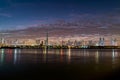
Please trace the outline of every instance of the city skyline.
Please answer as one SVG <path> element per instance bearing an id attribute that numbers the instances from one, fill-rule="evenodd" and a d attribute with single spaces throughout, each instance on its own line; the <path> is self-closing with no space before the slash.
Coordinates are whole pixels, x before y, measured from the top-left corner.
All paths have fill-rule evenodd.
<path id="1" fill-rule="evenodd" d="M 52 37 L 67 37 L 71 36 L 71 37 L 92 35 L 94 38 L 96 35 L 107 36 L 105 37 L 114 35 L 119 37 L 120 31 L 120 14 L 119 16 L 120 10 L 120 4 L 119 6 L 120 1 L 118 0 L 109 0 L 111 1 L 105 0 L 59 0 L 1 0 L 0 3 L 0 30 L 2 34 L 4 34 L 5 37 L 22 38 L 26 37 L 29 38 L 34 38 L 45 37 L 45 33 L 49 30 L 49 36 Z"/>
<path id="2" fill-rule="evenodd" d="M 120 69 L 120 0 L 0 0 L 0 78 L 14 80 L 12 79 L 19 80 L 17 79 L 30 80 L 42 79 L 45 80 L 85 80 L 102 80 L 119 79 Z"/>

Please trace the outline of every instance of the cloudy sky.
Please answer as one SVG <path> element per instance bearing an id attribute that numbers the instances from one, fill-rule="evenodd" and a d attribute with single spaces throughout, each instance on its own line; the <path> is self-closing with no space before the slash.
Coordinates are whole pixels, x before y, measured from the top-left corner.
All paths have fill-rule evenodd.
<path id="1" fill-rule="evenodd" d="M 78 25 L 84 27 L 84 24 L 88 23 L 87 24 L 88 28 L 93 23 L 97 23 L 101 25 L 101 28 L 107 28 L 112 25 L 115 24 L 115 25 L 119 25 L 120 21 L 120 0 L 0 0 L 0 30 L 18 29 L 21 29 L 33 26 L 38 26 L 42 24 L 53 24 L 60 20 L 63 20 L 67 22 L 72 22 L 74 25 L 74 22 L 78 21 L 80 23 L 85 23 L 82 25 Z"/>

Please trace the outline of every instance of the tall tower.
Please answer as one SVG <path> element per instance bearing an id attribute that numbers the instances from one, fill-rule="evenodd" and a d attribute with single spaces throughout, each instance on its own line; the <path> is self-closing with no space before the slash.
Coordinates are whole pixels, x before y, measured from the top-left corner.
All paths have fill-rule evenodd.
<path id="1" fill-rule="evenodd" d="M 101 46 L 101 36 L 99 39 L 99 46 Z"/>
<path id="2" fill-rule="evenodd" d="M 116 38 L 114 39 L 115 45 L 116 47 L 117 45 L 117 39 Z"/>
<path id="3" fill-rule="evenodd" d="M 47 49 L 48 46 L 48 30 L 46 34 L 46 38 L 45 45 Z"/>
<path id="4" fill-rule="evenodd" d="M 102 46 L 105 46 L 105 41 L 103 37 L 102 42 Z"/>
<path id="5" fill-rule="evenodd" d="M 5 43 L 4 38 L 1 38 L 1 43 L 4 44 Z"/>
<path id="6" fill-rule="evenodd" d="M 17 38 L 14 42 L 14 46 L 15 48 L 18 44 L 18 40 Z"/>

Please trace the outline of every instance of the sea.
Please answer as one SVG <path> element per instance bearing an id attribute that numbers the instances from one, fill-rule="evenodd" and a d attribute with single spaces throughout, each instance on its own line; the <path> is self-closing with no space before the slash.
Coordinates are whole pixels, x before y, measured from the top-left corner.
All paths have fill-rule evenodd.
<path id="1" fill-rule="evenodd" d="M 70 80 L 110 80 L 119 80 L 120 72 L 120 50 L 118 49 L 16 49 L 6 49 L 2 48 L 4 49 L 0 49 L 0 78 L 8 79 L 12 79 L 16 80 L 20 79 L 29 80 Z"/>

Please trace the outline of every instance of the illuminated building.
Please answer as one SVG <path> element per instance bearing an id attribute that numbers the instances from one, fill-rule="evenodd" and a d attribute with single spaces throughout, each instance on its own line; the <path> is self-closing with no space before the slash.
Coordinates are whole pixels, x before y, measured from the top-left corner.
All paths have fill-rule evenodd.
<path id="1" fill-rule="evenodd" d="M 89 46 L 93 46 L 93 41 L 91 40 L 89 40 L 88 43 Z"/>
<path id="2" fill-rule="evenodd" d="M 75 39 L 74 44 L 74 46 L 77 46 L 77 41 Z"/>
<path id="3" fill-rule="evenodd" d="M 36 39 L 36 44 L 39 45 L 40 45 L 40 40 L 38 39 Z"/>
<path id="4" fill-rule="evenodd" d="M 117 46 L 117 40 L 112 38 L 111 41 L 111 45 L 113 46 Z"/>
<path id="5" fill-rule="evenodd" d="M 99 41 L 99 46 L 104 46 L 104 38 L 101 38 L 100 36 Z"/>

